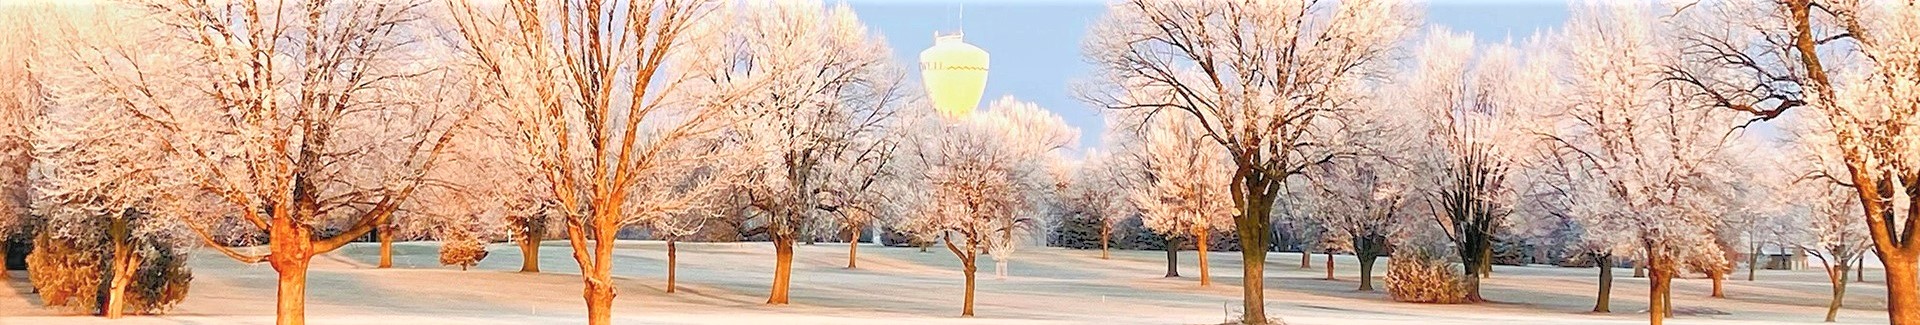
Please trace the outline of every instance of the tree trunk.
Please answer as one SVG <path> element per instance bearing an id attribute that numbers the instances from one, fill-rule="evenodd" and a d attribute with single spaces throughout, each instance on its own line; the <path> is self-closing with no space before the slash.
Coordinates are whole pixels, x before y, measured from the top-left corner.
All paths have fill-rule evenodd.
<path id="1" fill-rule="evenodd" d="M 1864 260 L 1865 254 L 1860 254 L 1851 265 L 1856 273 L 1855 276 L 1856 282 L 1860 282 L 1862 283 L 1866 282 L 1864 275 Z"/>
<path id="2" fill-rule="evenodd" d="M 858 227 L 854 227 L 849 239 L 849 251 L 847 269 L 853 269 L 857 267 L 857 257 L 858 245 L 860 241 L 860 233 Z"/>
<path id="3" fill-rule="evenodd" d="M 1724 272 L 1716 270 L 1708 273 L 1711 280 L 1712 286 L 1712 291 L 1710 296 L 1716 298 L 1725 298 L 1723 287 L 1724 277 Z"/>
<path id="4" fill-rule="evenodd" d="M 1748 263 L 1747 281 L 1751 282 L 1755 280 L 1755 275 L 1759 260 L 1758 258 L 1759 254 L 1759 245 L 1755 244 L 1756 245 L 1750 245 L 1750 251 Z"/>
<path id="5" fill-rule="evenodd" d="M 974 317 L 974 310 L 976 275 L 976 261 L 972 259 L 962 258 L 963 268 L 965 280 L 965 287 L 962 317 Z"/>
<path id="6" fill-rule="evenodd" d="M 108 301 L 103 311 L 105 317 L 111 319 L 117 319 L 122 317 L 127 303 L 127 290 L 131 283 L 136 272 L 142 262 L 135 254 L 131 243 L 129 243 L 125 232 L 114 233 L 115 249 L 111 261 Z"/>
<path id="7" fill-rule="evenodd" d="M 1209 250 L 1208 239 L 1210 231 L 1203 230 L 1196 233 L 1198 238 L 1197 245 L 1197 256 L 1200 275 L 1200 286 L 1208 286 L 1211 284 L 1208 264 L 1208 254 Z"/>
<path id="8" fill-rule="evenodd" d="M 1259 236 L 1241 236 L 1241 242 L 1243 269 L 1243 307 L 1242 320 L 1243 324 L 1258 325 L 1267 324 L 1264 300 L 1264 271 L 1267 249 L 1266 236 Z M 1251 232 L 1246 230 L 1250 227 L 1242 223 L 1240 234 L 1258 234 L 1265 231 Z M 1259 228 L 1265 228 L 1265 218 L 1259 218 L 1263 220 Z M 1260 215 L 1264 216 L 1266 210 L 1261 210 Z M 1254 237 L 1258 240 L 1247 240 Z"/>
<path id="9" fill-rule="evenodd" d="M 667 274 L 666 293 L 676 293 L 677 251 L 676 239 L 672 238 L 668 238 L 666 243 L 667 253 Z"/>
<path id="10" fill-rule="evenodd" d="M 1920 283 L 1916 283 L 1916 268 L 1920 268 L 1912 257 L 1900 252 L 1884 253 L 1874 250 L 1884 264 L 1885 282 L 1888 293 L 1888 310 L 1890 317 L 1890 324 L 1897 325 L 1920 325 L 1920 290 L 1914 289 L 1920 287 Z"/>
<path id="11" fill-rule="evenodd" d="M 1373 291 L 1372 280 L 1372 270 L 1375 262 L 1379 256 L 1381 250 L 1385 245 L 1385 237 L 1376 235 L 1353 236 L 1352 244 L 1354 255 L 1360 267 L 1360 284 L 1359 291 Z"/>
<path id="12" fill-rule="evenodd" d="M 1326 254 L 1324 254 L 1325 258 L 1325 267 L 1326 275 L 1325 280 L 1335 280 L 1334 273 L 1335 269 L 1334 260 L 1334 254 L 1329 252 Z"/>
<path id="13" fill-rule="evenodd" d="M 1166 242 L 1165 248 L 1167 256 L 1167 269 L 1164 277 L 1180 277 L 1177 264 L 1178 259 L 1177 252 L 1182 243 L 1181 237 L 1175 236 L 1168 236 Z"/>
<path id="14" fill-rule="evenodd" d="M 1272 230 L 1270 216 L 1278 190 L 1284 186 L 1284 182 L 1268 177 L 1262 172 L 1254 171 L 1252 162 L 1236 158 L 1237 172 L 1231 192 L 1238 214 L 1234 219 L 1236 232 L 1239 236 L 1243 267 L 1243 310 L 1241 323 L 1252 325 L 1266 325 L 1269 321 L 1264 304 L 1264 268 L 1269 247 L 1269 235 Z"/>
<path id="15" fill-rule="evenodd" d="M 8 239 L 0 238 L 0 280 L 10 279 L 10 274 L 7 266 L 7 262 L 9 259 L 9 254 L 10 244 Z"/>
<path id="16" fill-rule="evenodd" d="M 1101 259 L 1105 260 L 1110 259 L 1109 248 L 1110 235 L 1111 231 L 1109 226 L 1103 224 L 1101 234 L 1101 238 L 1100 242 L 1101 248 Z M 0 257 L 4 257 L 4 255 L 0 255 Z"/>
<path id="17" fill-rule="evenodd" d="M 1656 267 L 1653 271 L 1652 278 L 1650 278 L 1649 307 L 1648 312 L 1650 325 L 1661 325 L 1666 317 L 1667 310 L 1671 307 L 1667 305 L 1668 301 L 1663 298 L 1663 293 L 1666 288 L 1667 283 L 1661 279 L 1665 276 L 1663 271 Z"/>
<path id="18" fill-rule="evenodd" d="M 1264 300 L 1264 268 L 1269 247 L 1270 220 L 1266 217 L 1270 215 L 1274 197 L 1262 195 L 1241 198 L 1249 202 L 1242 204 L 1242 216 L 1235 219 L 1237 233 L 1240 237 L 1240 244 L 1243 267 L 1243 306 L 1242 323 L 1252 325 L 1263 325 L 1268 323 Z M 1262 189 L 1276 185 L 1271 180 L 1246 184 L 1248 189 Z M 1249 191 L 1253 193 L 1261 193 L 1264 191 Z"/>
<path id="19" fill-rule="evenodd" d="M 1644 261 L 1640 260 L 1634 260 L 1634 271 L 1632 277 L 1637 278 L 1646 278 L 1646 267 Z"/>
<path id="20" fill-rule="evenodd" d="M 583 299 L 587 306 L 589 325 L 612 325 L 611 317 L 612 303 L 618 293 L 612 278 L 613 261 L 619 220 L 612 210 L 596 210 L 586 218 L 588 223 L 569 222 L 567 226 L 568 239 L 573 248 L 573 256 L 579 266 L 583 283 Z M 586 250 L 589 240 L 592 246 L 590 251 Z"/>
<path id="21" fill-rule="evenodd" d="M 794 244 L 793 238 L 782 236 L 778 236 L 773 240 L 776 247 L 776 267 L 769 299 L 766 303 L 772 305 L 784 305 L 789 303 L 789 294 Z"/>
<path id="22" fill-rule="evenodd" d="M 1613 273 L 1613 268 L 1610 255 L 1603 255 L 1598 261 L 1599 272 L 1598 291 L 1595 306 L 1592 312 L 1601 313 L 1610 313 L 1610 293 L 1614 278 Z"/>
<path id="23" fill-rule="evenodd" d="M 1301 251 L 1301 256 L 1300 269 L 1311 269 L 1311 257 L 1312 253 L 1304 247 Z"/>
<path id="24" fill-rule="evenodd" d="M 392 268 L 392 262 L 393 227 L 389 225 L 384 225 L 377 228 L 376 235 L 380 245 L 379 252 L 379 263 L 377 268 Z"/>
<path id="25" fill-rule="evenodd" d="M 951 235 L 941 239 L 946 247 L 962 263 L 965 282 L 962 317 L 973 317 L 974 293 L 976 279 L 978 248 L 980 244 L 976 236 L 968 236 L 967 250 L 963 251 L 953 243 Z"/>
<path id="26" fill-rule="evenodd" d="M 1465 265 L 1464 268 L 1467 273 L 1464 277 L 1466 281 L 1466 294 L 1465 301 L 1472 303 L 1483 302 L 1484 300 L 1480 292 L 1480 287 L 1482 278 L 1479 273 L 1479 268 L 1471 265 Z"/>
<path id="27" fill-rule="evenodd" d="M 305 225 L 294 222 L 286 218 L 273 218 L 269 230 L 269 245 L 271 254 L 267 256 L 267 260 L 278 275 L 276 303 L 276 325 L 304 325 L 305 296 L 310 260 L 313 253 L 312 229 Z"/>
<path id="28" fill-rule="evenodd" d="M 1666 318 L 1670 318 L 1674 317 L 1674 306 L 1672 298 L 1672 281 L 1677 275 L 1675 271 L 1669 271 L 1667 275 L 1662 278 L 1663 286 L 1662 293 L 1660 297 L 1665 307 L 1664 315 Z"/>
<path id="29" fill-rule="evenodd" d="M 1479 261 L 1480 275 L 1481 278 L 1490 278 L 1492 267 L 1491 269 L 1492 252 L 1490 242 L 1482 247 Z"/>
<path id="30" fill-rule="evenodd" d="M 584 297 L 588 307 L 589 325 L 611 325 L 611 305 L 616 294 L 610 278 L 610 274 L 600 274 L 596 271 L 586 279 Z"/>
<path id="31" fill-rule="evenodd" d="M 539 261 L 540 245 L 543 239 L 541 234 L 536 232 L 526 232 L 519 245 L 523 259 L 523 265 L 519 272 L 526 273 L 540 273 Z"/>
<path id="32" fill-rule="evenodd" d="M 283 257 L 277 252 L 270 257 L 273 266 L 278 273 L 276 321 L 276 325 L 304 325 L 304 319 L 305 295 L 309 261 L 304 254 L 295 254 Z"/>
<path id="33" fill-rule="evenodd" d="M 1482 262 L 1485 255 L 1481 247 L 1489 246 L 1489 241 L 1487 237 L 1475 235 L 1467 235 L 1456 243 L 1458 257 L 1460 258 L 1466 283 L 1466 295 L 1465 300 L 1470 303 L 1476 303 L 1485 301 L 1480 292 L 1480 287 L 1483 271 Z"/>
<path id="34" fill-rule="evenodd" d="M 1372 275 L 1373 267 L 1377 258 L 1371 251 L 1366 254 L 1360 254 L 1365 256 L 1357 256 L 1361 275 L 1360 280 L 1359 291 L 1374 291 L 1372 283 Z"/>
<path id="35" fill-rule="evenodd" d="M 1824 322 L 1835 322 L 1838 310 L 1842 307 L 1847 277 L 1847 271 L 1846 266 L 1839 266 L 1837 269 L 1830 265 L 1828 271 L 1829 278 L 1832 285 L 1832 295 Z"/>

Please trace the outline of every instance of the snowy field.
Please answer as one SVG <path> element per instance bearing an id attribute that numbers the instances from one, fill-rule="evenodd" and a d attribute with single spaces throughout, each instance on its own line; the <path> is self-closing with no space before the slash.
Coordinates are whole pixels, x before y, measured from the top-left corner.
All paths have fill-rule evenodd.
<path id="1" fill-rule="evenodd" d="M 958 318 L 962 288 L 958 262 L 938 246 L 924 254 L 913 248 L 861 247 L 859 269 L 846 269 L 846 244 L 799 245 L 796 256 L 791 306 L 763 306 L 773 266 L 772 247 L 766 243 L 681 243 L 677 293 L 665 294 L 664 244 L 658 241 L 621 242 L 615 270 L 620 295 L 615 304 L 616 324 L 1218 324 L 1227 308 L 1239 305 L 1239 254 L 1222 251 L 1211 255 L 1215 285 L 1199 288 L 1193 252 L 1182 252 L 1182 278 L 1164 278 L 1164 251 L 1116 251 L 1112 260 L 1100 260 L 1098 251 L 1031 247 L 1017 253 L 1009 279 L 994 280 L 991 261 L 982 259 L 976 318 Z M 521 258 L 514 247 L 498 244 L 476 269 L 465 271 L 437 265 L 436 242 L 396 243 L 395 269 L 374 269 L 377 245 L 357 244 L 316 258 L 310 281 L 308 320 L 311 324 L 572 324 L 585 322 L 580 280 L 564 241 L 549 241 L 543 251 L 543 274 L 516 274 Z M 1497 302 L 1477 305 L 1430 305 L 1397 303 L 1378 292 L 1357 292 L 1356 263 L 1350 255 L 1337 258 L 1337 281 L 1324 280 L 1323 262 L 1316 256 L 1313 269 L 1300 269 L 1298 254 L 1270 254 L 1267 274 L 1269 310 L 1291 324 L 1644 324 L 1646 282 L 1618 269 L 1612 314 L 1591 314 L 1596 269 L 1495 266 L 1494 277 L 1485 281 L 1485 296 Z M 0 292 L 0 324 L 269 324 L 273 321 L 274 273 L 268 265 L 241 265 L 208 250 L 195 256 L 191 296 L 165 317 L 134 316 L 115 321 L 40 308 L 22 272 L 15 271 Z M 1821 322 L 1830 288 L 1820 271 L 1762 271 L 1757 282 L 1744 282 L 1744 273 L 1726 282 L 1728 299 L 1707 298 L 1711 283 L 1704 279 L 1679 279 L 1673 298 L 1682 313 L 1669 324 L 1797 324 Z M 1868 283 L 1851 285 L 1840 323 L 1886 324 L 1880 273 L 1868 269 Z"/>

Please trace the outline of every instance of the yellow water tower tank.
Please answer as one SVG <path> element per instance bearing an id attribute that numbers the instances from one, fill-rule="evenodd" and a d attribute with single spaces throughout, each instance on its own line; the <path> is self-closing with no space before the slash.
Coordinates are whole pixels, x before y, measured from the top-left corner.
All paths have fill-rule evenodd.
<path id="1" fill-rule="evenodd" d="M 989 54 L 985 51 L 963 41 L 962 35 L 936 35 L 934 45 L 920 53 L 920 60 L 924 85 L 935 108 L 942 116 L 952 119 L 964 119 L 974 112 L 982 97 L 988 72 Z"/>

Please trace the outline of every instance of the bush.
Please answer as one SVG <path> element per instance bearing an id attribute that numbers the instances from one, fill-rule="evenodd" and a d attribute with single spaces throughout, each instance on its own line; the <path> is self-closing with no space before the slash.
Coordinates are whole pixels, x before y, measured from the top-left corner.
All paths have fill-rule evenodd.
<path id="1" fill-rule="evenodd" d="M 1428 249 L 1413 247 L 1403 247 L 1394 253 L 1388 261 L 1388 270 L 1384 280 L 1389 296 L 1395 300 L 1405 302 L 1450 304 L 1466 302 L 1467 288 L 1460 270 L 1442 256 Z"/>
<path id="2" fill-rule="evenodd" d="M 30 280 L 41 296 L 44 305 L 88 313 L 100 312 L 110 289 L 109 269 L 108 262 L 112 257 L 111 245 L 102 238 L 94 238 L 100 242 L 89 245 L 89 240 L 58 238 L 50 232 L 44 232 L 35 237 L 34 251 L 27 256 Z M 186 298 L 192 276 L 187 266 L 185 252 L 173 247 L 144 245 L 138 249 L 141 266 L 135 272 L 127 291 L 127 314 L 162 314 Z"/>
<path id="3" fill-rule="evenodd" d="M 486 249 L 486 243 L 475 239 L 466 238 L 449 240 L 443 243 L 440 250 L 440 262 L 444 265 L 459 265 L 463 271 L 470 268 L 488 256 Z"/>
<path id="4" fill-rule="evenodd" d="M 34 238 L 34 251 L 27 256 L 30 281 L 40 295 L 44 306 L 57 307 L 89 313 L 97 309 L 103 291 L 106 287 L 103 279 L 106 256 L 95 250 L 84 249 L 74 240 L 56 238 L 49 232 L 42 232 Z"/>
<path id="5" fill-rule="evenodd" d="M 162 314 L 186 298 L 192 276 L 187 266 L 187 258 L 185 249 L 165 246 L 153 246 L 140 252 L 143 261 L 133 277 L 133 284 L 128 288 L 129 312 L 136 314 Z"/>

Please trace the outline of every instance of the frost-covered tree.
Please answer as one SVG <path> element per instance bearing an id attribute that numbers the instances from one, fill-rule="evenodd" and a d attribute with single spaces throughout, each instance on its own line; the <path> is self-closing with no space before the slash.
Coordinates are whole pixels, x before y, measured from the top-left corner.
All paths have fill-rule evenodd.
<path id="1" fill-rule="evenodd" d="M 239 2 L 229 4 L 147 1 L 105 5 L 94 17 L 75 17 L 60 42 L 46 44 L 47 68 L 75 73 L 65 86 L 107 99 L 97 113 L 125 116 L 120 124 L 139 124 L 158 130 L 153 138 L 172 172 L 164 176 L 185 184 L 191 190 L 170 196 L 215 198 L 215 206 L 180 217 L 215 250 L 244 263 L 268 262 L 279 273 L 277 323 L 303 324 L 306 273 L 312 256 L 339 248 L 385 221 L 424 184 L 424 171 L 431 170 L 439 153 L 451 140 L 465 110 L 448 101 L 462 84 L 433 63 L 444 51 L 422 20 L 424 1 L 381 3 L 315 1 L 271 3 Z M 258 235 L 268 238 L 265 251 L 235 249 L 219 237 Z"/>
<path id="2" fill-rule="evenodd" d="M 877 167 L 887 161 L 874 159 L 884 144 L 876 141 L 900 101 L 900 72 L 893 66 L 886 43 L 868 32 L 847 5 L 824 6 L 816 1 L 752 1 L 727 7 L 712 19 L 733 22 L 716 53 L 716 70 L 701 78 L 705 88 L 721 96 L 737 96 L 728 108 L 729 117 L 745 123 L 738 135 L 751 156 L 740 163 L 751 166 L 740 187 L 776 249 L 774 275 L 767 304 L 788 304 L 795 240 L 818 237 L 809 231 L 829 221 L 828 213 L 859 222 L 865 214 L 839 200 L 852 199 L 865 190 L 860 179 L 876 175 L 861 164 Z"/>
<path id="3" fill-rule="evenodd" d="M 677 243 L 688 236 L 698 233 L 717 213 L 715 208 L 727 206 L 720 204 L 709 204 L 705 208 L 686 211 L 657 218 L 651 218 L 645 226 L 653 238 L 665 241 L 667 259 L 666 264 L 667 274 L 666 293 L 675 293 L 677 289 Z"/>
<path id="4" fill-rule="evenodd" d="M 1311 173 L 1318 180 L 1312 193 L 1315 211 L 1327 231 L 1345 239 L 1348 247 L 1359 261 L 1360 291 L 1373 291 L 1373 268 L 1377 259 L 1383 256 L 1399 229 L 1399 224 L 1410 221 L 1406 218 L 1416 195 L 1407 180 L 1412 177 L 1402 168 L 1375 156 L 1323 167 Z"/>
<path id="5" fill-rule="evenodd" d="M 1090 151 L 1075 170 L 1074 180 L 1064 192 L 1060 194 L 1062 202 L 1072 211 L 1098 224 L 1097 230 L 1102 259 L 1110 259 L 1109 249 L 1112 242 L 1119 239 L 1114 236 L 1121 223 L 1140 214 L 1139 209 L 1132 200 L 1119 193 L 1127 193 L 1140 181 L 1144 181 L 1144 170 L 1131 167 L 1131 160 L 1141 152 L 1125 149 L 1117 149 L 1113 152 L 1099 151 Z M 1106 142 L 1115 148 L 1125 148 L 1125 145 L 1115 144 L 1115 138 L 1109 137 Z"/>
<path id="6" fill-rule="evenodd" d="M 1860 207 L 1857 199 L 1850 197 L 1852 189 L 1828 184 L 1828 186 L 1799 185 L 1791 198 L 1802 205 L 1796 209 L 1795 227 L 1778 229 L 1785 231 L 1780 237 L 1789 239 L 1797 248 L 1818 259 L 1828 276 L 1832 287 L 1832 298 L 1829 303 L 1825 321 L 1833 322 L 1842 303 L 1850 270 L 1858 266 L 1854 262 L 1871 248 L 1864 224 L 1856 215 Z"/>
<path id="7" fill-rule="evenodd" d="M 617 294 L 612 280 L 615 235 L 625 227 L 695 209 L 726 184 L 727 171 L 700 163 L 730 156 L 716 135 L 729 126 L 723 109 L 735 95 L 689 92 L 698 84 L 710 56 L 692 57 L 693 53 L 718 53 L 720 34 L 733 22 L 713 19 L 714 2 L 693 0 L 559 2 L 519 0 L 496 4 L 449 1 L 453 20 L 459 27 L 464 51 L 478 67 L 474 80 L 488 89 L 484 97 L 507 112 L 520 135 L 513 147 L 526 153 L 553 200 L 581 274 L 589 324 L 611 324 L 611 302 Z"/>
<path id="8" fill-rule="evenodd" d="M 1311 167 L 1351 153 L 1345 148 L 1318 145 L 1320 138 L 1340 131 L 1339 114 L 1365 93 L 1354 89 L 1392 67 L 1391 52 L 1419 22 L 1410 4 L 1400 1 L 1226 1 L 1172 2 L 1136 0 L 1111 4 L 1108 16 L 1094 24 L 1086 42 L 1086 54 L 1102 84 L 1089 98 L 1109 109 L 1150 111 L 1193 116 L 1206 138 L 1224 147 L 1234 167 L 1231 192 L 1244 265 L 1243 321 L 1256 325 L 1269 322 L 1264 303 L 1264 264 L 1271 224 L 1269 217 L 1277 198 L 1286 191 L 1285 181 Z"/>
<path id="9" fill-rule="evenodd" d="M 1727 201 L 1738 194 L 1728 183 L 1737 166 L 1729 159 L 1735 152 L 1726 126 L 1712 126 L 1728 117 L 1725 111 L 1696 109 L 1702 103 L 1683 93 L 1678 85 L 1664 81 L 1663 67 L 1673 63 L 1681 50 L 1673 41 L 1673 24 L 1659 20 L 1657 10 L 1650 5 L 1589 5 L 1577 7 L 1559 39 L 1558 68 L 1567 72 L 1558 82 L 1563 101 L 1556 105 L 1553 129 L 1541 132 L 1569 168 L 1575 195 L 1570 210 L 1575 217 L 1602 220 L 1584 222 L 1588 232 L 1608 232 L 1629 243 L 1643 258 L 1651 278 L 1649 318 L 1657 325 L 1671 312 L 1671 280 L 1687 267 L 1713 272 L 1726 263 L 1716 230 L 1722 216 L 1732 211 Z"/>
<path id="10" fill-rule="evenodd" d="M 843 153 L 830 165 L 839 169 L 828 173 L 839 177 L 832 177 L 826 188 L 835 189 L 823 197 L 820 207 L 838 224 L 839 230 L 848 234 L 848 269 L 857 268 L 858 250 L 862 232 L 868 228 L 888 223 L 890 219 L 897 219 L 897 208 L 891 205 L 891 193 L 887 193 L 885 185 L 888 179 L 900 177 L 900 132 L 884 132 L 879 134 L 862 136 L 848 148 L 858 152 Z M 877 243 L 879 234 L 875 233 Z"/>
<path id="11" fill-rule="evenodd" d="M 903 185 L 917 190 L 915 195 L 902 197 L 913 210 L 913 217 L 904 221 L 904 228 L 934 234 L 961 262 L 966 282 L 962 316 L 973 316 L 975 274 L 980 253 L 1006 254 L 1004 247 L 1019 239 L 1018 233 L 1035 223 L 1033 216 L 1041 213 L 1055 188 L 1047 167 L 1058 151 L 1072 144 L 1079 130 L 1067 126 L 1061 118 L 1033 104 L 1005 98 L 990 103 L 988 111 L 963 119 L 927 116 L 915 121 L 919 131 L 908 154 L 910 167 L 925 170 L 919 178 L 906 180 Z M 1004 263 L 1006 257 L 996 256 L 996 262 Z"/>
<path id="12" fill-rule="evenodd" d="M 1063 152 L 1076 145 L 1080 130 L 1068 125 L 1062 117 L 1033 103 L 1006 97 L 991 103 L 986 113 L 971 119 L 976 123 L 983 123 L 1000 134 L 1004 153 L 1016 162 L 1022 184 L 1024 200 L 1035 206 L 1027 218 L 1034 219 L 1024 223 L 1007 221 L 997 234 L 1001 238 L 989 242 L 989 252 L 995 261 L 997 278 L 1005 279 L 1015 250 L 1028 242 L 1028 232 L 1038 225 L 1052 222 L 1045 219 L 1058 204 L 1058 194 L 1062 189 L 1060 166 L 1064 159 Z"/>
<path id="13" fill-rule="evenodd" d="M 1876 255 L 1886 266 L 1888 311 L 1892 324 L 1920 324 L 1920 291 L 1901 289 L 1920 286 L 1920 247 L 1914 217 L 1920 210 L 1920 162 L 1920 91 L 1920 50 L 1920 28 L 1920 3 L 1840 0 L 1790 0 L 1786 1 L 1706 3 L 1683 9 L 1677 16 L 1692 25 L 1678 38 L 1685 46 L 1682 63 L 1667 67 L 1668 79 L 1690 95 L 1724 111 L 1747 114 L 1749 123 L 1797 115 L 1803 123 L 1825 126 L 1829 146 L 1838 149 L 1838 161 L 1848 168 L 1833 178 L 1852 187 Z"/>
<path id="14" fill-rule="evenodd" d="M 472 127 L 455 146 L 452 155 L 463 161 L 454 168 L 445 168 L 435 173 L 449 176 L 439 178 L 446 182 L 441 190 L 452 190 L 487 199 L 492 215 L 486 221 L 494 224 L 483 225 L 491 232 L 504 232 L 507 239 L 519 250 L 522 260 L 520 273 L 540 273 L 540 246 L 546 239 L 553 238 L 564 228 L 557 202 L 540 167 L 537 152 L 521 149 L 522 137 L 516 110 L 510 105 L 486 105 L 473 112 Z M 486 74 L 469 77 L 486 80 Z M 431 208 L 433 203 L 422 203 L 422 207 Z M 472 177 L 472 175 L 487 175 L 492 177 Z M 390 242 L 383 238 L 383 246 Z"/>
<path id="15" fill-rule="evenodd" d="M 1534 208 L 1541 213 L 1562 215 L 1572 237 L 1564 248 L 1571 258 L 1584 259 L 1594 264 L 1598 271 L 1596 302 L 1593 312 L 1610 313 L 1611 291 L 1614 279 L 1613 270 L 1618 259 L 1637 255 L 1637 246 L 1633 245 L 1627 223 L 1632 219 L 1619 214 L 1625 213 L 1618 209 L 1598 209 L 1599 205 L 1590 205 L 1582 200 L 1601 200 L 1607 198 L 1608 193 L 1604 184 L 1593 182 L 1588 170 L 1575 158 L 1550 153 L 1535 165 L 1522 171 L 1524 177 L 1531 178 L 1529 197 L 1538 198 L 1518 207 L 1522 209 Z"/>
<path id="16" fill-rule="evenodd" d="M 32 160 L 31 149 L 32 129 L 41 109 L 40 82 L 28 64 L 35 51 L 31 50 L 37 34 L 44 33 L 32 23 L 36 21 L 29 13 L 30 6 L 0 7 L 0 264 L 7 260 L 8 244 L 26 234 L 34 216 L 28 213 L 28 173 Z M 0 279 L 9 278 L 8 273 L 0 269 Z"/>
<path id="17" fill-rule="evenodd" d="M 1330 252 L 1331 249 L 1326 231 L 1314 210 L 1317 204 L 1310 195 L 1314 192 L 1310 180 L 1289 181 L 1287 194 L 1277 200 L 1270 218 L 1279 224 L 1274 228 L 1275 238 L 1284 238 L 1298 248 L 1301 258 L 1298 269 L 1312 269 L 1311 259 L 1314 251 Z"/>
<path id="18" fill-rule="evenodd" d="M 1420 121 L 1402 110 L 1409 105 L 1398 101 L 1419 99 L 1375 97 L 1364 99 L 1360 108 L 1352 112 L 1345 132 L 1326 140 L 1328 144 L 1355 147 L 1360 155 L 1311 168 L 1305 174 L 1307 182 L 1297 182 L 1294 196 L 1309 224 L 1317 225 L 1329 252 L 1337 248 L 1351 251 L 1359 262 L 1360 280 L 1359 291 L 1373 291 L 1372 273 L 1377 258 L 1384 257 L 1390 245 L 1399 245 L 1409 228 L 1402 225 L 1410 221 L 1420 196 L 1417 179 L 1408 168 L 1415 161 L 1412 146 L 1423 144 L 1415 139 L 1421 135 L 1408 125 Z M 1335 279 L 1330 257 L 1327 266 L 1327 280 Z M 1393 91 L 1398 89 L 1379 89 L 1378 91 Z"/>
<path id="19" fill-rule="evenodd" d="M 200 197 L 178 179 L 166 177 L 180 172 L 177 166 L 167 163 L 168 152 L 163 149 L 167 132 L 155 123 L 139 123 L 131 112 L 115 109 L 117 97 L 94 90 L 88 73 L 41 71 L 50 83 L 43 98 L 47 107 L 43 123 L 35 127 L 34 155 L 37 167 L 32 212 L 45 219 L 29 259 L 34 284 L 48 306 L 69 306 L 115 319 L 127 314 L 159 314 L 184 299 L 190 274 L 185 267 L 188 253 L 196 241 L 182 224 L 185 215 L 194 213 Z"/>
<path id="20" fill-rule="evenodd" d="M 1771 225 L 1757 227 L 1768 231 L 1784 247 L 1792 247 L 1818 259 L 1830 280 L 1832 295 L 1825 321 L 1834 322 L 1845 295 L 1849 272 L 1863 267 L 1859 262 L 1873 247 L 1865 222 L 1858 217 L 1861 206 L 1850 185 L 1842 178 L 1847 168 L 1839 149 L 1833 145 L 1831 126 L 1816 124 L 1801 124 L 1792 127 L 1784 160 L 1766 161 L 1775 173 L 1753 173 L 1766 176 L 1761 183 L 1773 188 L 1767 200 L 1782 210 Z"/>
<path id="21" fill-rule="evenodd" d="M 1510 175 L 1518 161 L 1516 153 L 1525 142 L 1518 136 L 1525 125 L 1521 113 L 1529 110 L 1527 98 L 1537 94 L 1525 87 L 1538 83 L 1514 82 L 1533 75 L 1526 70 L 1517 50 L 1505 44 L 1488 47 L 1476 57 L 1474 36 L 1440 29 L 1430 30 L 1421 48 L 1418 66 L 1408 86 L 1412 98 L 1418 98 L 1416 123 L 1411 124 L 1417 149 L 1411 154 L 1417 174 L 1427 175 L 1420 186 L 1423 190 L 1428 211 L 1453 244 L 1453 250 L 1465 270 L 1467 302 L 1482 302 L 1478 283 L 1490 270 L 1493 239 L 1514 209 L 1515 184 Z"/>
<path id="22" fill-rule="evenodd" d="M 1146 152 L 1147 172 L 1153 175 L 1147 183 L 1133 190 L 1130 196 L 1143 213 L 1141 219 L 1147 228 L 1170 238 L 1189 236 L 1195 240 L 1199 265 L 1201 286 L 1211 285 L 1211 279 L 1207 260 L 1209 235 L 1217 229 L 1226 227 L 1231 222 L 1234 212 L 1228 190 L 1232 176 L 1230 163 L 1219 146 L 1207 142 L 1191 118 L 1170 114 L 1152 121 L 1146 132 L 1146 147 L 1137 149 Z M 1169 240 L 1169 246 L 1178 246 L 1178 242 Z M 1177 251 L 1179 247 L 1170 247 L 1168 251 Z"/>
<path id="23" fill-rule="evenodd" d="M 379 245 L 378 269 L 393 267 L 392 247 L 395 240 L 441 240 L 442 265 L 461 265 L 464 269 L 485 256 L 484 243 L 508 236 L 516 230 L 509 228 L 509 219 L 530 195 L 516 191 L 529 190 L 522 183 L 473 175 L 511 175 L 520 166 L 494 159 L 502 147 L 477 126 L 467 129 L 477 131 L 460 134 L 444 148 L 437 168 L 424 171 L 422 185 L 411 200 L 403 203 L 384 223 L 376 226 L 373 234 Z"/>

